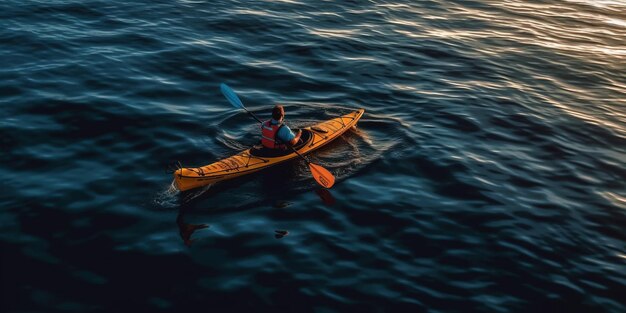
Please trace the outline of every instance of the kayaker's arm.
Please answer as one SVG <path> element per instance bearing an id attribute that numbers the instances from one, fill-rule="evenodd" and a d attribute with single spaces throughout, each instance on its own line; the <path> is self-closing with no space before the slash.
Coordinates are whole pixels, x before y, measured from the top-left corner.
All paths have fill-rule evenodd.
<path id="1" fill-rule="evenodd" d="M 294 133 L 287 125 L 283 124 L 278 131 L 277 136 L 278 139 L 285 144 L 293 146 L 293 145 L 297 144 L 300 138 L 301 134 L 301 130 L 299 130 L 297 134 L 294 134 Z"/>
<path id="2" fill-rule="evenodd" d="M 295 136 L 290 142 L 289 140 L 289 144 L 292 146 L 296 145 L 299 141 L 302 133 L 302 130 L 298 130 L 298 132 Z"/>

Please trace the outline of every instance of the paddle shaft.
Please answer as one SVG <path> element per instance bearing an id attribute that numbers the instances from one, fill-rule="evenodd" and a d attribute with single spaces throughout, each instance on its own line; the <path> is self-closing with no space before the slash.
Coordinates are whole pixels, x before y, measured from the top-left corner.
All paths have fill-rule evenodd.
<path id="1" fill-rule="evenodd" d="M 308 164 L 310 164 L 310 162 L 305 157 L 295 150 L 295 148 L 291 145 L 287 143 L 286 146 L 287 146 L 295 153 L 300 157 Z"/>
<path id="2" fill-rule="evenodd" d="M 261 124 L 263 124 L 263 122 L 255 115 L 251 112 L 249 111 L 244 107 L 242 108 L 251 116 L 255 119 Z"/>

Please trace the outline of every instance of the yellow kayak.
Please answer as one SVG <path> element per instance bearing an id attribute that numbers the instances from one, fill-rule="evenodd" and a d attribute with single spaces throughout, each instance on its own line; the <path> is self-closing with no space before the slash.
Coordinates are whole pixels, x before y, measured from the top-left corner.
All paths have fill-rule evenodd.
<path id="1" fill-rule="evenodd" d="M 184 191 L 208 185 L 249 174 L 292 159 L 298 157 L 296 153 L 290 150 L 279 151 L 270 149 L 253 147 L 233 156 L 226 158 L 205 166 L 194 168 L 180 168 L 174 172 L 175 185 L 180 191 Z M 300 154 L 305 155 L 321 147 L 337 138 L 349 129 L 354 127 L 363 114 L 365 109 L 360 109 L 351 113 L 311 126 L 302 129 L 301 142 L 294 147 Z"/>

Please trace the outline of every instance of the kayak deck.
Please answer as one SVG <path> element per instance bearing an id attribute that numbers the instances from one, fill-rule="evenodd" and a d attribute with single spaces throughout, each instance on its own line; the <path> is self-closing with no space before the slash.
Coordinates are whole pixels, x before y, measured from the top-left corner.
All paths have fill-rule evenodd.
<path id="1" fill-rule="evenodd" d="M 267 155 L 267 151 L 263 149 L 256 149 L 254 147 L 243 151 L 233 156 L 220 160 L 205 166 L 193 168 L 180 168 L 174 172 L 175 185 L 179 190 L 184 191 L 216 183 L 220 181 L 231 179 L 255 172 L 287 161 L 299 157 L 290 150 L 284 151 L 280 151 L 279 155 Z M 364 113 L 364 109 L 360 109 L 351 113 L 308 127 L 302 129 L 303 133 L 301 138 L 303 142 L 294 147 L 300 154 L 305 155 L 321 147 L 337 138 L 355 125 Z"/>

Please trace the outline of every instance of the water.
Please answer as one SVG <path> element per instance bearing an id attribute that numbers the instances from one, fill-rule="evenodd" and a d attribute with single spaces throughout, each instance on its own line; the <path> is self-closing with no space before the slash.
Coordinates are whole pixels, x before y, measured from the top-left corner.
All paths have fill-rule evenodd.
<path id="1" fill-rule="evenodd" d="M 626 304 L 626 5 L 625 1 L 398 1 L 6 1 L 0 2 L 0 130 L 2 309 L 6 312 L 104 312 L 209 310 L 234 311 L 296 310 L 318 312 L 346 311 L 431 312 L 625 312 Z M 253 119 L 230 106 L 218 91 L 222 81 L 234 88 L 250 110 L 266 119 L 274 102 L 285 105 L 289 124 L 302 127 L 359 107 L 367 109 L 357 128 L 310 157 L 336 175 L 338 183 L 329 192 L 319 189 L 300 160 L 272 170 L 182 195 L 171 189 L 172 175 L 166 171 L 178 161 L 187 166 L 205 165 L 257 143 L 259 134 Z"/>

